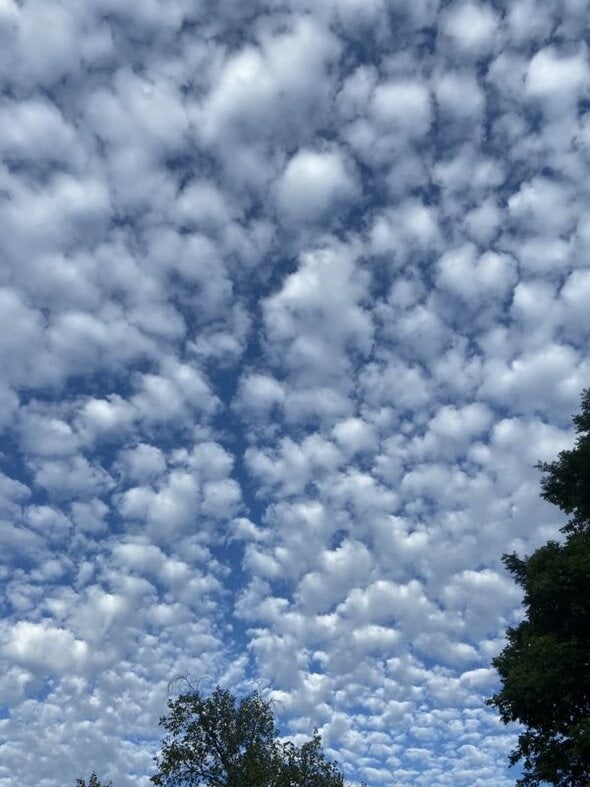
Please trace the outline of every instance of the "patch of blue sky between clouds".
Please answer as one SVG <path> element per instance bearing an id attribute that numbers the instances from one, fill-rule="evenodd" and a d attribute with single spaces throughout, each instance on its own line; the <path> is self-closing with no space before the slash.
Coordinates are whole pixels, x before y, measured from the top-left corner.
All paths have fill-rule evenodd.
<path id="1" fill-rule="evenodd" d="M 147 785 L 169 681 L 181 673 L 243 691 L 260 686 L 274 699 L 285 735 L 306 736 L 315 725 L 351 782 L 387 787 L 417 785 L 508 787 L 516 776 L 505 765 L 514 737 L 482 703 L 496 685 L 490 665 L 508 624 L 518 619 L 521 598 L 499 563 L 503 551 L 530 551 L 557 532 L 562 520 L 538 498 L 537 460 L 549 460 L 572 441 L 570 418 L 590 377 L 588 345 L 590 285 L 588 197 L 590 66 L 582 34 L 590 10 L 587 0 L 489 2 L 299 0 L 88 3 L 0 2 L 0 430 L 0 541 L 2 596 L 0 631 L 0 787 L 62 787 L 94 768 L 118 786 Z"/>

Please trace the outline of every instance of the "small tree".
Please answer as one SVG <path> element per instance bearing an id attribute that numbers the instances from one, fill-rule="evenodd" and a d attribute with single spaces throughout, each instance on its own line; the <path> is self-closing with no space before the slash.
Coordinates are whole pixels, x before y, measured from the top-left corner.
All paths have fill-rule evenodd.
<path id="1" fill-rule="evenodd" d="M 76 781 L 75 787 L 113 787 L 112 781 L 101 783 L 97 776 L 97 775 L 94 771 L 90 776 L 88 782 L 81 778 L 78 778 Z"/>
<path id="2" fill-rule="evenodd" d="M 198 688 L 190 687 L 190 691 L 168 702 L 169 713 L 160 719 L 160 724 L 167 732 L 160 755 L 155 758 L 157 772 L 151 779 L 152 783 L 164 787 L 266 787 L 343 787 L 344 783 L 335 763 L 327 761 L 321 747 L 321 739 L 316 730 L 312 739 L 299 748 L 290 742 L 284 743 L 279 740 L 270 703 L 257 692 L 238 701 L 229 690 L 217 687 L 209 697 L 204 696 Z"/>
<path id="3" fill-rule="evenodd" d="M 547 475 L 542 481 L 542 496 L 573 517 L 561 530 L 568 536 L 563 544 L 552 540 L 523 560 L 515 554 L 503 556 L 504 563 L 524 592 L 525 619 L 517 626 L 507 630 L 508 645 L 492 662 L 500 675 L 502 687 L 487 703 L 497 708 L 504 723 L 518 721 L 526 727 L 510 757 L 510 763 L 524 762 L 523 777 L 516 782 L 521 787 L 536 787 L 546 782 L 561 787 L 586 787 L 590 781 L 590 438 L 590 389 L 582 395 L 582 413 L 574 418 L 578 433 L 576 447 L 570 451 L 562 451 L 557 461 L 538 465 Z"/>

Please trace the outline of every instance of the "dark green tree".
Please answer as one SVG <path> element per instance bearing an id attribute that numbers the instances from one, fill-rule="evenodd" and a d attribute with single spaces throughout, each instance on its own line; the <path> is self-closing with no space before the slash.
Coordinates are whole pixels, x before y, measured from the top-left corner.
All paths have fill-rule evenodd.
<path id="1" fill-rule="evenodd" d="M 507 645 L 493 663 L 501 678 L 501 690 L 486 702 L 497 708 L 504 723 L 520 722 L 525 728 L 518 738 L 518 744 L 510 756 L 510 764 L 523 763 L 523 777 L 516 782 L 519 787 L 536 787 L 546 782 L 561 787 L 587 787 L 590 783 L 590 417 L 590 391 L 585 390 L 582 397 L 582 413 L 574 418 L 578 433 L 575 449 L 560 453 L 557 461 L 538 465 L 546 475 L 542 481 L 542 496 L 572 517 L 562 529 L 566 537 L 565 542 L 550 541 L 528 557 L 521 559 L 516 554 L 504 555 L 503 561 L 517 583 L 523 588 L 525 616 L 520 624 L 507 630 Z"/>
<path id="2" fill-rule="evenodd" d="M 320 736 L 315 732 L 312 740 L 300 747 L 279 740 L 270 703 L 256 693 L 239 700 L 228 690 L 217 687 L 210 696 L 206 696 L 197 688 L 191 686 L 189 691 L 168 702 L 169 713 L 160 719 L 160 725 L 167 731 L 159 757 L 155 758 L 157 772 L 151 779 L 152 783 L 161 787 L 344 787 L 343 779 L 335 764 L 327 760 L 322 750 Z"/>
<path id="3" fill-rule="evenodd" d="M 343 787 L 344 781 L 335 762 L 326 760 L 322 750 L 321 737 L 315 729 L 312 739 L 299 747 L 290 742 L 283 743 L 280 748 L 280 761 L 275 780 L 270 783 L 275 787 Z"/>
<path id="4" fill-rule="evenodd" d="M 76 779 L 75 787 L 113 787 L 112 781 L 101 783 L 97 776 L 97 775 L 94 771 L 90 776 L 87 783 L 84 779 L 80 778 Z"/>
<path id="5" fill-rule="evenodd" d="M 558 507 L 571 518 L 562 530 L 565 534 L 590 531 L 590 387 L 582 393 L 582 411 L 573 418 L 577 434 L 574 449 L 561 451 L 556 461 L 549 463 L 540 463 L 536 466 L 546 474 L 541 483 L 543 498 Z"/>

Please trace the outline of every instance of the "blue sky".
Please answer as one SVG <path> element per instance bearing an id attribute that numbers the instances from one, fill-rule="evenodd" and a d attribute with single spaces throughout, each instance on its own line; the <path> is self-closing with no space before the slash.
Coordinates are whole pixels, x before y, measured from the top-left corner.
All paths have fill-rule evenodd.
<path id="1" fill-rule="evenodd" d="M 351 783 L 382 787 L 505 787 L 515 782 L 505 763 L 515 738 L 482 703 L 497 686 L 490 662 L 520 612 L 520 594 L 500 563 L 503 552 L 528 553 L 559 531 L 561 517 L 539 499 L 538 460 L 549 460 L 572 442 L 571 416 L 589 380 L 590 261 L 590 67 L 584 35 L 590 10 L 587 0 L 413 0 L 270 0 L 260 1 L 0 0 L 0 430 L 0 543 L 2 595 L 0 634 L 0 787 L 63 787 L 94 768 L 118 787 L 147 786 L 169 683 L 179 673 L 244 692 L 258 687 L 274 700 L 283 733 L 299 740 L 316 726 Z"/>

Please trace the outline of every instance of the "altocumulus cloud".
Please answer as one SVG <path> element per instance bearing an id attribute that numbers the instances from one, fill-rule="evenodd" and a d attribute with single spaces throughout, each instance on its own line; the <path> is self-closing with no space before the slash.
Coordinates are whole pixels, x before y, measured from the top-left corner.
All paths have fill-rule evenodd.
<path id="1" fill-rule="evenodd" d="M 532 551 L 562 524 L 538 497 L 537 460 L 550 459 L 571 442 L 570 417 L 588 380 L 589 280 L 590 63 L 582 36 L 590 11 L 587 0 L 420 0 L 416 2 L 276 0 L 147 2 L 4 0 L 0 5 L 0 237 L 0 487 L 2 610 L 0 633 L 0 787 L 62 787 L 94 767 L 120 787 L 147 785 L 169 679 L 182 673 L 240 691 L 262 686 L 275 701 L 285 734 L 305 735 L 316 725 L 351 783 L 507 787 L 515 780 L 504 764 L 516 731 L 502 728 L 481 701 L 495 689 L 490 660 L 500 650 L 505 626 L 518 619 L 520 597 L 498 562 L 503 551 Z"/>

